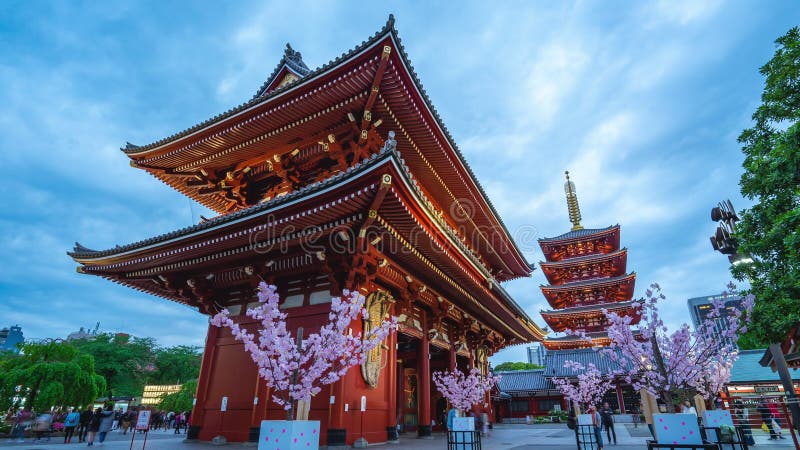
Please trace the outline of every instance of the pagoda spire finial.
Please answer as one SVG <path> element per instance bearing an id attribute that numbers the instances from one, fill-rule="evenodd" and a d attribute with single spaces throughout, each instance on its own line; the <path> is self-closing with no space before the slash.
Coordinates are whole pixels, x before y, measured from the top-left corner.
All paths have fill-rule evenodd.
<path id="1" fill-rule="evenodd" d="M 570 180 L 568 171 L 565 171 L 566 179 L 567 180 L 564 186 L 566 196 L 569 215 L 570 220 L 573 225 L 572 231 L 583 229 L 583 226 L 580 224 L 581 216 L 578 200 L 574 183 Z"/>

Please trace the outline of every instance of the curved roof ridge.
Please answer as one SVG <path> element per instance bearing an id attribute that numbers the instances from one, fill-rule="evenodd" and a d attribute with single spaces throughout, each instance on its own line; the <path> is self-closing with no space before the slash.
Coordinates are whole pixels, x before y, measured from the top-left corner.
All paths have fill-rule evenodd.
<path id="1" fill-rule="evenodd" d="M 264 102 L 291 87 L 307 79 L 312 78 L 344 60 L 358 53 L 376 42 L 389 32 L 394 32 L 394 17 L 392 13 L 384 26 L 361 44 L 325 64 L 312 70 L 293 82 L 275 89 L 260 96 L 256 95 L 248 101 L 195 125 L 149 144 L 140 146 L 129 143 L 120 150 L 129 155 L 144 151 L 151 150 L 181 138 L 251 107 L 259 103 Z M 277 75 L 283 65 L 279 65 L 270 77 Z M 291 47 L 287 44 L 287 51 Z"/>
<path id="2" fill-rule="evenodd" d="M 571 239 L 580 238 L 608 231 L 621 226 L 618 224 L 602 228 L 596 228 L 592 229 L 588 228 L 584 228 L 577 230 L 570 231 L 561 235 L 553 237 L 547 237 L 538 239 L 539 242 L 543 242 L 563 240 Z"/>
<path id="3" fill-rule="evenodd" d="M 273 84 L 283 68 L 287 68 L 299 77 L 302 78 L 309 74 L 311 71 L 302 59 L 301 53 L 293 49 L 290 43 L 287 42 L 284 54 L 271 74 L 258 90 L 251 100 L 255 100 L 264 95 L 269 87 Z"/>
<path id="4" fill-rule="evenodd" d="M 339 172 L 324 180 L 312 183 L 288 194 L 280 197 L 276 197 L 266 202 L 257 204 L 228 214 L 219 215 L 203 222 L 149 238 L 109 249 L 97 251 L 89 249 L 76 243 L 74 251 L 66 253 L 71 257 L 78 258 L 107 256 L 139 248 L 196 232 L 212 228 L 217 225 L 229 222 L 275 206 L 317 190 L 321 189 L 350 175 L 365 169 L 382 160 L 389 155 L 396 154 L 396 150 L 388 149 L 363 160 L 345 171 Z"/>

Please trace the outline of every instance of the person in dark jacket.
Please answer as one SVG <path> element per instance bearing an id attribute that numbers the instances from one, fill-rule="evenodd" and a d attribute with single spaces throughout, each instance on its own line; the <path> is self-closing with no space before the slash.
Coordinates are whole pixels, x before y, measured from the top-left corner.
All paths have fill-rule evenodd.
<path id="1" fill-rule="evenodd" d="M 85 442 L 89 428 L 93 415 L 91 408 L 87 406 L 87 408 L 80 414 L 80 418 L 78 428 L 78 434 L 79 442 Z"/>
<path id="2" fill-rule="evenodd" d="M 605 402 L 603 406 L 599 412 L 601 416 L 603 426 L 606 430 L 608 442 L 611 443 L 612 441 L 612 435 L 613 437 L 613 444 L 617 445 L 617 439 L 614 427 L 613 411 L 610 407 L 609 403 Z"/>
<path id="3" fill-rule="evenodd" d="M 93 446 L 96 435 L 99 431 L 103 415 L 103 410 L 99 406 L 94 412 L 90 421 L 88 429 L 88 436 L 87 440 L 88 446 Z"/>

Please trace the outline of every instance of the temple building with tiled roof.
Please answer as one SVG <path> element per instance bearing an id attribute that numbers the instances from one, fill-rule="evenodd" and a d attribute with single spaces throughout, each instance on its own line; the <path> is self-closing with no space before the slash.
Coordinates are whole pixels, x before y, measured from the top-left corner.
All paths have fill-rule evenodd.
<path id="1" fill-rule="evenodd" d="M 353 369 L 311 401 L 308 418 L 322 421 L 321 442 L 337 448 L 365 438 L 369 443 L 396 442 L 398 427 L 423 437 L 430 436 L 436 403 L 430 372 L 450 368 L 488 370 L 488 357 L 508 345 L 541 340 L 545 334 L 503 288 L 501 282 L 529 276 L 532 270 L 446 128 L 410 64 L 390 17 L 385 27 L 351 51 L 313 70 L 290 45 L 274 70 L 250 100 L 201 123 L 147 145 L 128 144 L 122 149 L 132 165 L 220 215 L 198 224 L 132 243 L 98 251 L 78 243 L 69 254 L 79 265 L 78 271 L 191 307 L 210 317 L 225 307 L 237 323 L 251 331 L 258 325 L 245 312 L 256 303 L 256 287 L 261 280 L 277 286 L 291 328 L 302 327 L 313 333 L 329 316 L 331 298 L 346 290 L 363 292 L 370 319 L 351 323 L 354 333 L 373 326 L 386 314 L 399 317 L 399 329 L 358 368 Z M 229 441 L 256 441 L 262 419 L 285 418 L 283 407 L 270 400 L 270 391 L 242 346 L 228 331 L 210 324 L 187 438 L 207 441 L 221 434 Z M 348 408 L 364 401 L 369 412 L 362 421 Z"/>

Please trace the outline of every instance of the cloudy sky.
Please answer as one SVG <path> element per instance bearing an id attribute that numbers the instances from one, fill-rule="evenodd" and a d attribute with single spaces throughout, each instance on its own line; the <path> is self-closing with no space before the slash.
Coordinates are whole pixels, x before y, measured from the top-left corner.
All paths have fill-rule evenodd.
<path id="1" fill-rule="evenodd" d="M 742 158 L 736 138 L 758 104 L 763 81 L 757 70 L 773 55 L 775 39 L 800 22 L 800 9 L 793 1 L 662 1 L 508 2 L 490 8 L 487 2 L 321 2 L 296 0 L 275 2 L 2 2 L 0 11 L 0 168 L 9 178 L 1 183 L 0 238 L 0 327 L 20 323 L 27 338 L 59 337 L 100 320 L 102 329 L 156 337 L 162 345 L 204 342 L 207 320 L 191 309 L 74 272 L 76 265 L 64 254 L 76 241 L 93 248 L 109 248 L 189 225 L 208 212 L 141 171 L 132 169 L 119 149 L 127 141 L 143 145 L 188 127 L 249 99 L 276 65 L 288 40 L 313 69 L 351 48 L 382 27 L 390 12 L 395 14 L 400 36 L 428 93 L 508 227 L 519 232 L 519 243 L 532 263 L 542 259 L 534 238 L 558 235 L 570 229 L 563 194 L 563 171 L 569 169 L 577 186 L 585 227 L 622 224 L 622 243 L 629 248 L 628 268 L 637 272 L 637 296 L 652 282 L 659 281 L 669 299 L 662 305 L 669 323 L 688 321 L 687 298 L 720 292 L 729 278 L 726 258 L 711 251 L 709 208 L 728 197 L 740 208 L 749 204 L 737 194 Z M 510 282 L 506 287 L 537 322 L 543 323 L 538 313 L 547 306 L 538 288 L 545 280 L 537 270 L 532 278 Z M 498 353 L 494 362 L 525 359 L 523 346 Z"/>

